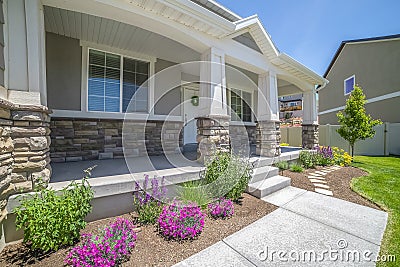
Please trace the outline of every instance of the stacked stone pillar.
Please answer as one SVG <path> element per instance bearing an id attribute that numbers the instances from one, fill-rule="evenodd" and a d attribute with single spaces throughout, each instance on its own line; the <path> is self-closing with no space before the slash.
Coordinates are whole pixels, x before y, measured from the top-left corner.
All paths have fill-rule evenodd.
<path id="1" fill-rule="evenodd" d="M 0 100 L 0 192 L 0 221 L 6 215 L 5 208 L 9 196 L 13 194 L 32 191 L 39 184 L 39 180 L 43 181 L 45 186 L 49 181 L 51 173 L 49 150 L 50 142 L 50 119 L 48 110 L 45 106 L 19 105 L 13 104 L 5 100 Z"/>
<path id="2" fill-rule="evenodd" d="M 262 156 L 269 157 L 273 157 L 281 155 L 280 144 L 281 137 L 280 130 L 280 125 L 279 121 L 258 121 L 257 124 L 257 133 L 256 150 L 256 154 Z"/>
<path id="3" fill-rule="evenodd" d="M 313 149 L 317 146 L 319 145 L 319 126 L 318 124 L 314 124 L 308 125 L 303 124 L 302 127 L 302 147 L 308 149 Z"/>
<path id="4" fill-rule="evenodd" d="M 198 155 L 198 159 L 202 162 L 206 162 L 210 159 L 212 155 L 218 151 L 226 152 L 230 152 L 230 145 L 229 128 L 230 116 L 222 115 L 211 115 L 213 116 L 201 117 L 197 117 L 197 131 Z"/>

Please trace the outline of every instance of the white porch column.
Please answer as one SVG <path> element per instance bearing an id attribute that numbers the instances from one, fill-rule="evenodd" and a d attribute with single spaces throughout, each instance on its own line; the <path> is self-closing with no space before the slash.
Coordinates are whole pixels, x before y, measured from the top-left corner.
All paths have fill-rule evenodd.
<path id="1" fill-rule="evenodd" d="M 200 161 L 206 161 L 216 150 L 229 151 L 230 149 L 229 127 L 230 117 L 227 112 L 226 76 L 225 73 L 225 56 L 224 52 L 214 47 L 213 46 L 201 55 L 200 76 L 200 82 L 199 102 L 200 108 L 199 115 L 197 118 L 197 126 L 198 130 L 197 141 L 199 145 L 198 148 L 198 153 Z"/>
<path id="2" fill-rule="evenodd" d="M 313 149 L 319 144 L 318 123 L 316 91 L 313 87 L 313 89 L 303 94 L 303 114 L 302 137 L 302 144 L 303 148 Z"/>
<path id="3" fill-rule="evenodd" d="M 257 121 L 257 146 L 256 153 L 263 156 L 272 157 L 280 155 L 280 132 L 278 95 L 277 80 L 276 74 L 270 71 L 269 72 L 259 75 L 258 82 L 258 98 Z"/>
<path id="4" fill-rule="evenodd" d="M 200 116 L 219 115 L 227 115 L 226 86 L 225 63 L 225 56 L 224 52 L 214 47 L 212 47 L 201 55 L 200 78 L 201 83 L 200 86 Z"/>
<path id="5" fill-rule="evenodd" d="M 8 45 L 6 52 L 8 56 L 7 69 L 7 77 L 8 97 L 11 102 L 22 104 L 47 105 L 46 88 L 45 40 L 44 17 L 43 6 L 40 0 L 15 0 L 7 2 L 7 17 Z"/>

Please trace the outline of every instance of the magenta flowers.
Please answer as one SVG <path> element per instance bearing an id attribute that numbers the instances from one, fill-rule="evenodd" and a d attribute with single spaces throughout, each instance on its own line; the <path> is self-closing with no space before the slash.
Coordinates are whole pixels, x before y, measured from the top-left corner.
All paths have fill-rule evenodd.
<path id="1" fill-rule="evenodd" d="M 164 207 L 159 217 L 158 222 L 159 230 L 162 235 L 168 238 L 184 240 L 185 239 L 192 239 L 199 235 L 202 231 L 204 226 L 204 220 L 206 215 L 202 211 L 200 207 L 195 204 L 188 204 L 175 203 Z"/>
<path id="2" fill-rule="evenodd" d="M 210 215 L 214 218 L 226 218 L 232 216 L 234 213 L 234 206 L 232 201 L 223 197 L 222 197 L 207 205 L 208 206 L 208 210 Z"/>
<path id="3" fill-rule="evenodd" d="M 70 251 L 65 261 L 66 265 L 77 267 L 85 266 L 86 267 L 96 266 L 106 267 L 118 265 L 123 261 L 126 260 L 131 253 L 135 245 L 136 238 L 136 234 L 134 231 L 135 226 L 130 221 L 123 218 L 118 218 L 112 224 L 104 229 L 100 235 L 96 236 L 89 234 L 82 234 L 81 236 L 82 242 Z"/>

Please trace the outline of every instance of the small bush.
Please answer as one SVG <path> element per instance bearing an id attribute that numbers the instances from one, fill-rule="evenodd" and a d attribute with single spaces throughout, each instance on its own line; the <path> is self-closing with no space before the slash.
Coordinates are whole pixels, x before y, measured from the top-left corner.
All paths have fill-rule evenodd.
<path id="1" fill-rule="evenodd" d="M 210 193 L 214 198 L 224 196 L 235 201 L 239 199 L 247 187 L 253 170 L 253 167 L 250 162 L 235 155 L 224 152 L 217 152 L 211 161 L 206 164 L 206 170 L 204 179 L 206 184 L 213 184 L 209 187 Z"/>
<path id="2" fill-rule="evenodd" d="M 321 166 L 328 166 L 333 164 L 333 152 L 330 146 L 317 146 L 316 149 L 316 153 L 315 157 L 316 165 Z"/>
<path id="3" fill-rule="evenodd" d="M 341 166 L 349 166 L 351 163 L 353 159 L 349 154 L 342 149 L 340 149 L 337 147 L 332 147 L 333 155 L 333 164 L 335 164 Z"/>
<path id="4" fill-rule="evenodd" d="M 282 175 L 283 173 L 283 171 L 289 169 L 289 165 L 287 161 L 282 161 L 278 162 L 274 164 L 275 166 L 275 167 L 279 168 L 279 169 Z"/>
<path id="5" fill-rule="evenodd" d="M 57 250 L 63 245 L 72 245 L 79 237 L 80 230 L 86 226 L 85 217 L 92 209 L 90 202 L 93 197 L 93 192 L 87 180 L 90 176 L 90 172 L 93 168 L 85 170 L 86 175 L 81 182 L 74 181 L 57 193 L 54 189 L 43 188 L 35 194 L 22 198 L 20 206 L 14 209 L 16 216 L 16 223 L 17 229 L 24 229 L 24 242 L 30 242 L 32 250 L 39 249 L 44 251 Z"/>
<path id="6" fill-rule="evenodd" d="M 118 265 L 125 261 L 132 252 L 135 245 L 136 238 L 136 234 L 134 231 L 135 226 L 128 220 L 121 218 L 117 218 L 116 221 L 102 231 L 100 235 L 96 236 L 89 234 L 84 234 L 81 236 L 82 242 L 71 250 L 67 256 L 64 264 L 75 267 L 86 266 L 113 266 Z"/>
<path id="7" fill-rule="evenodd" d="M 169 239 L 179 239 L 177 240 L 193 239 L 201 233 L 203 229 L 205 216 L 200 207 L 195 204 L 184 204 L 175 202 L 170 205 L 164 207 L 162 211 L 158 220 L 158 227 L 161 235 Z"/>
<path id="8" fill-rule="evenodd" d="M 162 202 L 166 195 L 166 188 L 164 184 L 164 177 L 161 179 L 161 187 L 157 178 L 155 176 L 151 181 L 151 193 L 152 194 L 148 193 L 149 176 L 145 174 L 145 178 L 143 182 L 143 187 L 141 188 L 139 183 L 135 182 L 134 202 L 134 206 L 138 214 L 138 222 L 142 224 L 155 224 L 162 210 L 163 205 Z"/>
<path id="9" fill-rule="evenodd" d="M 290 170 L 293 172 L 298 172 L 300 173 L 304 171 L 304 168 L 299 164 L 295 163 L 290 166 Z"/>
<path id="10" fill-rule="evenodd" d="M 209 204 L 208 205 L 208 209 L 210 216 L 216 219 L 217 218 L 224 218 L 231 217 L 234 213 L 234 206 L 232 201 L 228 199 L 222 197 Z"/>
<path id="11" fill-rule="evenodd" d="M 195 203 L 199 206 L 203 208 L 205 208 L 207 204 L 211 201 L 212 198 L 211 198 L 209 193 L 204 186 L 204 184 L 201 180 L 197 180 L 195 181 L 189 181 L 181 184 L 181 188 L 178 189 L 178 196 L 181 201 L 186 204 L 191 203 Z"/>
<path id="12" fill-rule="evenodd" d="M 303 166 L 307 169 L 311 168 L 315 168 L 316 165 L 315 152 L 309 151 L 303 151 L 305 150 L 301 151 L 299 155 L 299 159 Z"/>

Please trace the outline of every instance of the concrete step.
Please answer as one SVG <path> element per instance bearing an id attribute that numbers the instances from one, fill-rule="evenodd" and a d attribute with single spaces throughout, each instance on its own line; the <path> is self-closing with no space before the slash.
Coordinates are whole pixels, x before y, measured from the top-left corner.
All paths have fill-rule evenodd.
<path id="1" fill-rule="evenodd" d="M 277 175 L 270 178 L 264 180 L 249 184 L 247 190 L 248 193 L 258 198 L 261 198 L 266 196 L 290 185 L 291 183 L 291 179 L 287 177 Z"/>
<path id="2" fill-rule="evenodd" d="M 263 167 L 255 168 L 252 175 L 252 178 L 249 183 L 253 183 L 264 180 L 270 178 L 279 174 L 279 169 L 275 167 L 271 166 L 265 166 Z"/>

